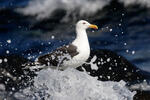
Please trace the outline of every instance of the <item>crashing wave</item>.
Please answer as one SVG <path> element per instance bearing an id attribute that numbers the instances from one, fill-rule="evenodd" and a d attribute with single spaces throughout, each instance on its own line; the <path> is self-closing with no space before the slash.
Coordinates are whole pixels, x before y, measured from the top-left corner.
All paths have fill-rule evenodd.
<path id="1" fill-rule="evenodd" d="M 137 4 L 142 5 L 140 6 L 150 7 L 150 0 L 118 0 L 121 2 L 126 6 Z"/>
<path id="2" fill-rule="evenodd" d="M 62 9 L 66 11 L 66 13 L 64 17 L 63 16 L 63 20 L 67 20 L 67 19 L 71 14 L 74 19 L 75 19 L 77 15 L 81 16 L 85 16 L 85 15 L 89 16 L 93 15 L 97 12 L 102 9 L 107 5 L 109 5 L 112 0 L 31 0 L 27 6 L 23 8 L 18 8 L 17 11 L 24 14 L 24 15 L 35 16 L 38 20 L 42 20 L 43 19 L 48 18 L 53 15 L 53 13 L 59 9 Z M 143 5 L 147 7 L 150 7 L 150 0 L 118 0 L 118 2 L 122 3 L 126 6 L 134 4 L 139 4 Z"/>
<path id="3" fill-rule="evenodd" d="M 95 13 L 99 10 L 103 8 L 105 5 L 110 4 L 108 3 L 112 0 L 31 0 L 33 1 L 29 2 L 28 6 L 27 6 L 24 8 L 22 8 L 18 9 L 18 11 L 26 15 L 36 16 L 37 19 L 41 19 L 48 18 L 52 13 L 58 9 L 64 9 L 67 13 L 65 17 L 69 16 L 72 12 L 75 12 L 78 8 L 79 10 L 79 15 L 81 16 L 85 14 L 89 16 L 90 15 L 94 14 Z"/>
<path id="4" fill-rule="evenodd" d="M 50 100 L 133 100 L 133 96 L 135 95 L 135 92 L 132 92 L 128 90 L 125 86 L 125 82 L 124 81 L 116 82 L 110 82 L 112 81 L 104 82 L 98 81 L 96 77 L 95 78 L 90 76 L 85 72 L 80 72 L 74 69 L 70 68 L 69 68 L 64 71 L 53 70 L 49 68 L 50 69 L 45 69 L 38 72 L 38 76 L 34 79 L 34 86 L 23 90 L 22 92 L 19 92 L 14 95 L 14 97 L 18 99 L 31 100 L 39 100 L 43 99 Z"/>

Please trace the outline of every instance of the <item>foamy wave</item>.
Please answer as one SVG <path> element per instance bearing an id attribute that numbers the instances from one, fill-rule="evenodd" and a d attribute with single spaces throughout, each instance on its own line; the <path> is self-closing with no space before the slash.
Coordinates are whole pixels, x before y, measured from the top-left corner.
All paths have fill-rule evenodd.
<path id="1" fill-rule="evenodd" d="M 94 14 L 98 11 L 102 9 L 102 8 L 107 5 L 112 1 L 110 0 L 31 0 L 28 5 L 24 8 L 21 8 L 17 9 L 17 11 L 24 14 L 25 15 L 35 16 L 38 20 L 41 20 L 49 17 L 53 14 L 52 13 L 59 9 L 62 9 L 66 11 L 66 15 L 64 16 L 64 20 L 68 19 L 68 16 L 71 15 L 76 18 L 76 12 L 79 16 L 83 16 L 85 15 L 90 16 Z M 150 0 L 119 0 L 119 2 L 124 3 L 125 7 L 126 6 L 134 4 L 140 4 L 147 7 L 150 7 Z"/>
<path id="2" fill-rule="evenodd" d="M 35 17 L 39 20 L 47 18 L 51 16 L 53 12 L 59 9 L 62 9 L 66 11 L 66 15 L 65 15 L 64 19 L 66 18 L 67 19 L 69 15 L 73 15 L 71 16 L 75 17 L 77 16 L 76 13 L 80 16 L 84 16 L 85 15 L 90 16 L 94 14 L 99 10 L 101 10 L 104 6 L 108 5 L 111 1 L 112 0 L 31 0 L 27 6 L 25 8 L 21 8 L 17 9 L 17 11 L 24 14 L 24 15 L 37 16 Z M 150 7 L 150 0 L 119 0 L 119 2 L 124 3 L 125 6 L 137 4 L 139 4 L 143 6 Z"/>
<path id="3" fill-rule="evenodd" d="M 132 100 L 135 93 L 130 91 L 125 87 L 125 83 L 124 81 L 116 82 L 103 82 L 99 81 L 95 78 L 90 76 L 86 73 L 84 72 L 80 72 L 74 69 L 69 68 L 64 71 L 53 70 L 49 68 L 50 69 L 41 70 L 36 78 L 35 79 L 34 86 L 32 89 L 31 87 L 24 90 L 23 89 L 23 94 L 17 93 L 16 92 L 15 96 L 17 99 L 32 100 L 39 100 L 43 99 L 50 100 Z"/>
<path id="4" fill-rule="evenodd" d="M 150 0 L 118 0 L 123 3 L 124 3 L 125 7 L 126 6 L 132 5 L 139 4 L 142 6 L 150 7 Z"/>
<path id="5" fill-rule="evenodd" d="M 16 11 L 18 11 L 26 15 L 36 16 L 37 19 L 41 19 L 48 18 L 54 11 L 58 9 L 62 9 L 66 10 L 67 13 L 65 17 L 69 16 L 69 15 L 77 10 L 79 10 L 78 14 L 81 16 L 82 15 L 91 15 L 93 14 L 104 7 L 105 5 L 110 4 L 108 3 L 112 0 L 33 0 L 29 2 L 28 6 L 24 7 L 26 8 L 21 8 Z"/>

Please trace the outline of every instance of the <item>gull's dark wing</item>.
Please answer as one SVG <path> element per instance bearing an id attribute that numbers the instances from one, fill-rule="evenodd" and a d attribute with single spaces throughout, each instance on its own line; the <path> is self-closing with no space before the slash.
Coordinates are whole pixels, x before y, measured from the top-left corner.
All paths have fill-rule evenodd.
<path id="1" fill-rule="evenodd" d="M 78 54 L 80 53 L 77 51 L 77 47 L 71 44 L 70 45 L 64 46 L 60 48 L 59 48 L 52 52 L 48 54 L 41 56 L 38 58 L 38 62 L 43 65 L 58 66 L 60 66 L 63 62 L 64 60 L 68 60 L 77 55 Z"/>

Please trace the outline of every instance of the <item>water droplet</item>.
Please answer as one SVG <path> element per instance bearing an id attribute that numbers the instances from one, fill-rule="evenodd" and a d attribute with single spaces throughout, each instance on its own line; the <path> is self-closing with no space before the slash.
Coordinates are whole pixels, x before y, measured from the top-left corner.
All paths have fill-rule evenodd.
<path id="1" fill-rule="evenodd" d="M 7 43 L 11 43 L 11 40 L 7 40 Z"/>
<path id="2" fill-rule="evenodd" d="M 112 29 L 110 29 L 110 32 L 112 32 Z"/>
<path id="3" fill-rule="evenodd" d="M 127 44 L 128 43 L 124 43 L 125 47 Z"/>
<path id="4" fill-rule="evenodd" d="M 0 59 L 0 63 L 2 63 L 2 59 Z"/>
<path id="5" fill-rule="evenodd" d="M 6 57 L 4 60 L 4 62 L 7 62 L 8 61 Z"/>
<path id="6" fill-rule="evenodd" d="M 8 49 L 6 52 L 6 54 L 9 54 L 10 53 Z"/>
<path id="7" fill-rule="evenodd" d="M 133 56 L 135 53 L 135 51 L 132 51 Z"/>
<path id="8" fill-rule="evenodd" d="M 54 39 L 55 37 L 56 36 L 51 36 L 51 39 Z"/>
<path id="9" fill-rule="evenodd" d="M 126 50 L 127 54 L 129 51 L 130 50 Z"/>

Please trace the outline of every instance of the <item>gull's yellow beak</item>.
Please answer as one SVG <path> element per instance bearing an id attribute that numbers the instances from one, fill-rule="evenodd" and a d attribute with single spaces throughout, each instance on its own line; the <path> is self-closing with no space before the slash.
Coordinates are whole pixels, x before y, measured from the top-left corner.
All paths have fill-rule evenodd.
<path id="1" fill-rule="evenodd" d="M 89 24 L 89 28 L 98 29 L 98 26 L 96 25 L 91 24 L 90 26 Z"/>

